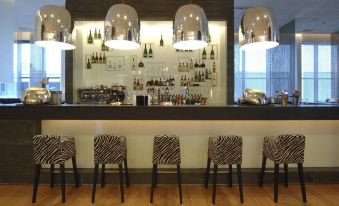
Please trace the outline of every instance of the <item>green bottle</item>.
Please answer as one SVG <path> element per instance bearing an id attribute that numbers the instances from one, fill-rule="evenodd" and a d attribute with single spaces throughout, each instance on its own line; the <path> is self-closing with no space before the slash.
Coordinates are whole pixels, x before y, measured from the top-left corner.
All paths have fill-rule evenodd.
<path id="1" fill-rule="evenodd" d="M 145 43 L 144 53 L 143 51 L 143 57 L 146 58 L 148 57 L 147 48 Z"/>
<path id="2" fill-rule="evenodd" d="M 92 44 L 93 42 L 93 37 L 91 33 L 91 29 L 87 40 L 88 44 Z"/>

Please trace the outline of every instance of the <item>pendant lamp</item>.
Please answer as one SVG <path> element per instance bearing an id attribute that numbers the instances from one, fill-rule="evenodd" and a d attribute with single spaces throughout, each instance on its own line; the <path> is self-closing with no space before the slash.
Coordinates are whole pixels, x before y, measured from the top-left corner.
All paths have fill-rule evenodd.
<path id="1" fill-rule="evenodd" d="M 41 47 L 47 48 L 51 48 L 61 50 L 69 50 L 76 49 L 72 42 L 71 33 L 71 16 L 69 12 L 64 8 L 59 6 L 51 5 L 46 5 L 38 10 L 36 17 L 35 25 L 34 40 L 35 44 Z"/>
<path id="2" fill-rule="evenodd" d="M 177 49 L 184 50 L 194 50 L 203 48 L 208 45 L 208 36 L 209 32 L 208 25 L 208 21 L 204 11 L 200 6 L 193 4 L 188 4 L 183 6 L 182 6 L 177 10 L 173 26 L 173 47 Z"/>
<path id="3" fill-rule="evenodd" d="M 255 7 L 247 10 L 243 16 L 241 22 L 239 30 L 239 42 L 241 50 L 263 50 L 273 48 L 279 45 L 278 40 L 279 35 L 278 33 L 274 15 L 270 9 L 263 7 Z"/>
<path id="4" fill-rule="evenodd" d="M 105 45 L 111 48 L 123 50 L 130 50 L 140 48 L 139 34 L 140 32 L 140 26 L 137 13 L 135 9 L 129 5 L 123 4 L 114 4 L 109 10 L 106 16 L 105 23 Z"/>

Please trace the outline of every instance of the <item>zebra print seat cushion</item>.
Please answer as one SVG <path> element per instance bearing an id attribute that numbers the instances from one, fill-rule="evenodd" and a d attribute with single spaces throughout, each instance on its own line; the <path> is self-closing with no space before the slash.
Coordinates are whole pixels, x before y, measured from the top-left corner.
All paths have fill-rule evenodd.
<path id="1" fill-rule="evenodd" d="M 127 156 L 127 147 L 126 138 L 127 137 L 110 134 L 99 134 L 95 136 L 94 141 L 94 160 L 95 164 L 120 164 L 124 161 Z"/>
<path id="2" fill-rule="evenodd" d="M 292 164 L 303 163 L 304 161 L 305 138 L 306 137 L 301 134 L 281 134 L 283 135 L 279 135 L 277 138 L 269 137 L 265 137 L 264 140 L 263 149 L 263 153 L 265 156 L 273 161 L 278 164 Z"/>
<path id="3" fill-rule="evenodd" d="M 180 144 L 179 137 L 175 135 L 158 135 L 154 137 L 153 150 L 153 164 L 172 165 L 178 165 L 181 163 L 180 152 Z"/>
<path id="4" fill-rule="evenodd" d="M 59 135 L 37 135 L 33 137 L 33 157 L 35 164 L 64 164 L 66 161 L 75 156 L 76 152 L 75 145 L 75 141 L 74 137 L 63 137 Z"/>
<path id="5" fill-rule="evenodd" d="M 243 141 L 241 136 L 231 135 L 225 135 L 227 136 L 211 137 L 209 138 L 208 153 L 208 157 L 212 160 L 214 164 L 219 165 L 241 164 L 242 164 L 242 147 Z"/>

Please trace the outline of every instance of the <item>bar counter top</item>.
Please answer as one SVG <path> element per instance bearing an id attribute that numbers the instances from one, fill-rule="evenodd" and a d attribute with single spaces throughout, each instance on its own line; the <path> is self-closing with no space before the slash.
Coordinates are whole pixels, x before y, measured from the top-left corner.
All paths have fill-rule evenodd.
<path id="1" fill-rule="evenodd" d="M 243 105 L 213 106 L 127 106 L 95 105 L 73 104 L 62 104 L 61 106 L 47 105 L 41 105 L 29 106 L 21 104 L 4 104 L 0 106 L 0 120 L 339 120 L 339 105 L 302 105 L 298 106 L 286 105 L 288 106 L 275 105 L 257 106 Z"/>

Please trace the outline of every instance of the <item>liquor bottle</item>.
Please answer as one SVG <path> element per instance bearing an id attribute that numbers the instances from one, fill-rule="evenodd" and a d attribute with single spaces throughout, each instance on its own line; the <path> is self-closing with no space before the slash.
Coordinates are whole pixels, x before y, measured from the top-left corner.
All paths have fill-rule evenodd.
<path id="1" fill-rule="evenodd" d="M 212 86 L 215 87 L 216 87 L 217 83 L 217 79 L 216 66 L 214 61 L 213 66 L 212 81 Z"/>
<path id="2" fill-rule="evenodd" d="M 208 74 L 208 70 L 206 68 L 205 73 L 205 79 L 208 80 L 209 78 Z"/>
<path id="3" fill-rule="evenodd" d="M 104 41 L 102 41 L 101 50 L 101 51 L 105 51 L 106 49 L 106 45 L 105 47 Z"/>
<path id="4" fill-rule="evenodd" d="M 205 64 L 203 59 L 203 63 L 201 65 L 202 68 L 205 68 Z"/>
<path id="5" fill-rule="evenodd" d="M 141 59 L 138 65 L 141 69 L 142 68 L 144 67 L 144 63 L 142 61 Z"/>
<path id="6" fill-rule="evenodd" d="M 105 64 L 106 62 L 106 57 L 104 52 L 103 55 L 103 62 L 101 62 Z"/>
<path id="7" fill-rule="evenodd" d="M 202 54 L 202 59 L 206 59 L 206 51 L 204 47 Z"/>
<path id="8" fill-rule="evenodd" d="M 132 71 L 135 71 L 136 69 L 136 63 L 134 57 L 132 60 L 131 67 Z"/>
<path id="9" fill-rule="evenodd" d="M 92 44 L 93 42 L 93 36 L 92 38 L 91 29 L 87 40 L 88 44 Z"/>
<path id="10" fill-rule="evenodd" d="M 196 59 L 196 63 L 194 65 L 195 68 L 199 67 L 199 65 Z"/>
<path id="11" fill-rule="evenodd" d="M 150 44 L 150 50 L 149 48 L 148 56 L 149 58 L 153 58 L 153 52 Z"/>
<path id="12" fill-rule="evenodd" d="M 103 59 L 101 54 L 100 52 L 99 62 L 102 63 L 103 63 Z"/>
<path id="13" fill-rule="evenodd" d="M 164 46 L 164 42 L 161 34 L 160 45 L 160 46 Z"/>
<path id="14" fill-rule="evenodd" d="M 87 69 L 91 69 L 91 65 L 90 60 L 88 57 L 87 65 Z"/>
<path id="15" fill-rule="evenodd" d="M 205 80 L 204 70 L 203 72 L 202 70 L 201 81 L 202 82 L 206 81 Z"/>
<path id="16" fill-rule="evenodd" d="M 201 82 L 201 74 L 199 70 L 198 77 L 198 82 Z"/>
<path id="17" fill-rule="evenodd" d="M 97 54 L 96 52 L 95 63 L 99 63 L 99 61 L 98 52 Z"/>
<path id="18" fill-rule="evenodd" d="M 209 79 L 212 79 L 212 73 L 210 69 L 209 70 L 208 75 Z"/>
<path id="19" fill-rule="evenodd" d="M 190 63 L 190 67 L 189 65 L 190 69 L 193 69 L 193 62 L 191 58 Z"/>
<path id="20" fill-rule="evenodd" d="M 100 39 L 102 38 L 101 33 L 99 28 L 99 32 L 97 38 Z"/>
<path id="21" fill-rule="evenodd" d="M 95 58 L 94 51 L 92 57 L 91 62 L 92 64 L 95 63 Z"/>
<path id="22" fill-rule="evenodd" d="M 194 81 L 197 82 L 198 82 L 198 71 L 195 71 Z"/>
<path id="23" fill-rule="evenodd" d="M 180 72 L 182 71 L 182 67 L 181 62 L 179 62 L 178 69 L 179 73 Z"/>
<path id="24" fill-rule="evenodd" d="M 136 90 L 137 86 L 136 78 L 134 78 L 133 85 L 133 89 Z"/>
<path id="25" fill-rule="evenodd" d="M 185 71 L 189 71 L 189 63 L 187 62 L 186 64 Z"/>
<path id="26" fill-rule="evenodd" d="M 143 57 L 146 58 L 147 58 L 148 54 L 147 53 L 146 43 L 145 46 L 143 54 Z"/>
<path id="27" fill-rule="evenodd" d="M 210 59 L 214 59 L 215 58 L 214 49 L 213 51 L 213 47 L 212 45 L 212 49 L 210 53 Z"/>
<path id="28" fill-rule="evenodd" d="M 97 30 L 95 27 L 94 38 L 95 39 L 99 38 L 98 37 Z"/>

